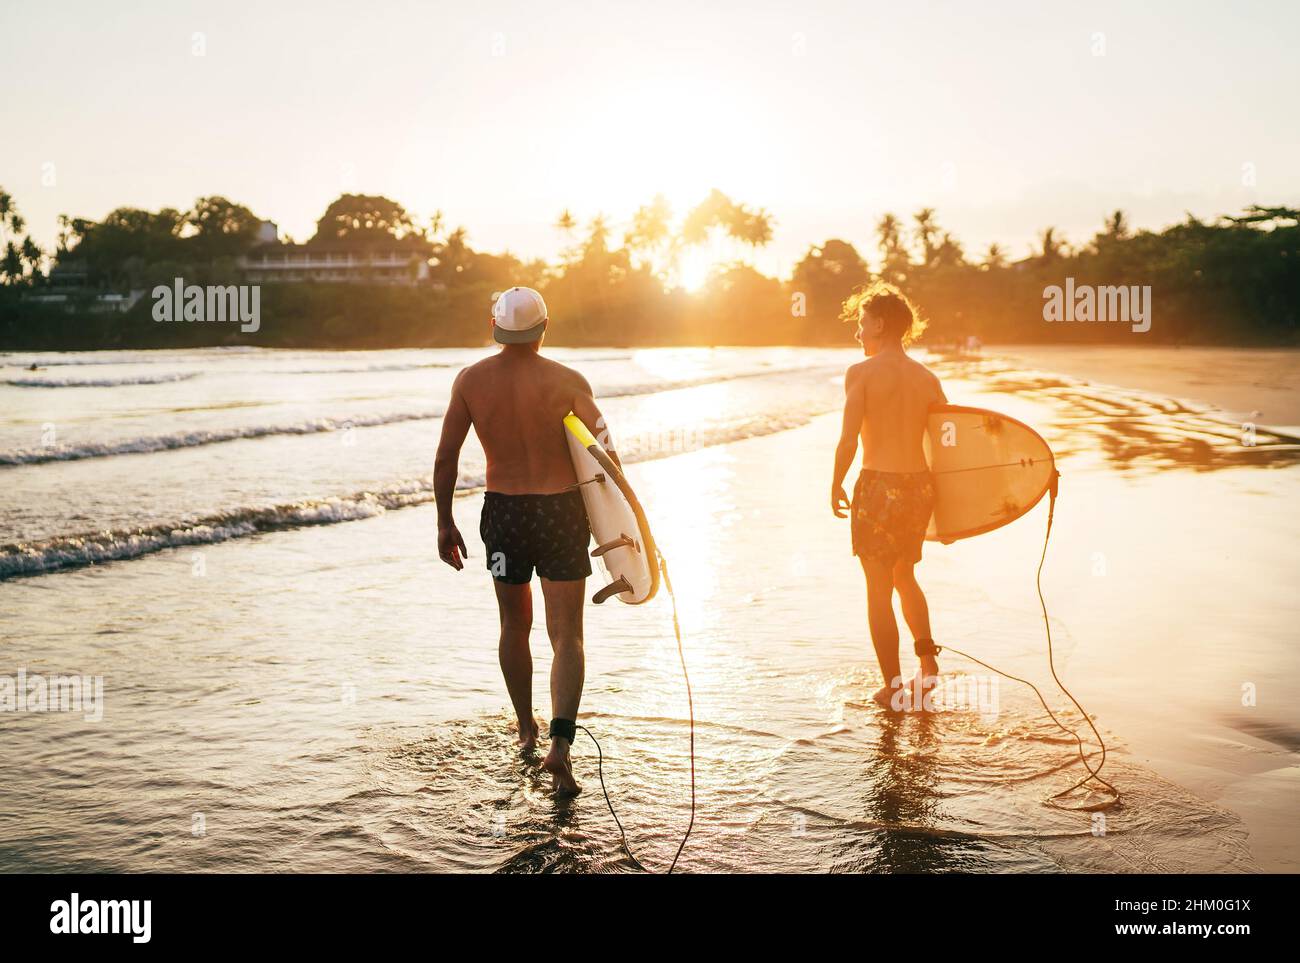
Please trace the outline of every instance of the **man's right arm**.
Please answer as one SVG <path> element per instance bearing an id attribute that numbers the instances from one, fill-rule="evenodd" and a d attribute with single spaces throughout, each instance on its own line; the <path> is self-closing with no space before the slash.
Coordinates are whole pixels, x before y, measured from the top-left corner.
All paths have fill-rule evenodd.
<path id="1" fill-rule="evenodd" d="M 441 436 L 436 455 L 434 473 L 434 491 L 438 517 L 438 546 L 440 559 L 458 570 L 463 568 L 462 557 L 467 558 L 468 554 L 463 538 L 454 524 L 452 507 L 458 474 L 459 455 L 472 422 L 463 391 L 464 370 L 453 382 L 451 397 L 443 417 Z"/>
<path id="2" fill-rule="evenodd" d="M 840 439 L 836 448 L 831 491 L 831 505 L 833 513 L 838 517 L 846 517 L 850 504 L 843 488 L 843 482 L 857 452 L 859 436 L 863 426 L 865 414 L 865 394 L 861 371 L 856 365 L 849 368 L 845 378 L 845 401 Z"/>
<path id="3" fill-rule="evenodd" d="M 615 450 L 606 420 L 596 404 L 590 384 L 581 374 L 574 372 L 576 378 L 572 406 L 573 411 L 593 435 L 618 467 L 622 469 L 621 461 Z"/>

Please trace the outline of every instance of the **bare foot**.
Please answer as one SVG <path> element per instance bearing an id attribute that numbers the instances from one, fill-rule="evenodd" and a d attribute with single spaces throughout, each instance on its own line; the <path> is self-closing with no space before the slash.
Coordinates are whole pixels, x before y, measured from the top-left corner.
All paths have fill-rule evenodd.
<path id="1" fill-rule="evenodd" d="M 529 754 L 535 750 L 539 732 L 537 721 L 532 718 L 518 720 L 519 743 L 521 751 Z"/>
<path id="2" fill-rule="evenodd" d="M 897 691 L 897 686 L 884 685 L 872 695 L 871 699 L 886 709 L 892 710 L 897 708 L 894 704 L 894 695 Z"/>
<path id="3" fill-rule="evenodd" d="M 933 710 L 931 693 L 939 684 L 939 670 L 936 658 L 932 656 L 921 656 L 920 661 L 920 667 L 917 674 L 911 681 L 913 710 L 925 712 Z"/>
<path id="4" fill-rule="evenodd" d="M 559 738 L 552 740 L 550 751 L 540 765 L 543 769 L 552 775 L 552 788 L 560 797 L 577 795 L 582 791 L 573 776 L 567 741 Z"/>

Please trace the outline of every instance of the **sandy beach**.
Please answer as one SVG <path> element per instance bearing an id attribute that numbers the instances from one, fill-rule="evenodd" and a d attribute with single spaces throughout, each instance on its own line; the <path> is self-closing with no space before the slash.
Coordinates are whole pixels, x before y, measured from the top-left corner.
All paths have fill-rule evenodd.
<path id="1" fill-rule="evenodd" d="M 1007 345 L 989 349 L 990 356 L 1013 359 L 1033 367 L 1100 383 L 1120 386 L 1192 400 L 1219 408 L 1226 417 L 1300 431 L 1300 393 L 1296 389 L 1296 366 L 1300 359 L 1300 349 L 1284 348 L 1152 347 L 1052 345 Z"/>
<path id="2" fill-rule="evenodd" d="M 1086 482 L 1086 498 L 1069 500 L 1070 479 L 1063 481 L 1056 560 L 1082 573 L 1091 546 L 1115 563 L 1105 596 L 1095 597 L 1065 588 L 1052 594 L 1073 632 L 1087 633 L 1082 660 L 1108 681 L 1086 704 L 1120 732 L 1137 758 L 1194 792 L 1241 815 L 1251 834 L 1251 848 L 1261 870 L 1295 872 L 1300 856 L 1287 801 L 1296 797 L 1300 727 L 1287 704 L 1295 698 L 1297 661 L 1283 646 L 1298 607 L 1282 583 L 1294 566 L 1294 512 L 1288 502 L 1297 492 L 1293 457 L 1284 443 L 1231 471 L 1206 471 L 1217 457 L 1190 454 L 1184 464 L 1191 472 L 1159 472 L 1178 452 L 1139 454 Z M 1107 388 L 1112 385 L 1184 401 L 1226 422 L 1253 420 L 1293 433 L 1300 419 L 1292 373 L 1300 353 L 1293 349 L 1159 349 L 1013 347 L 989 353 Z M 1242 706 L 1242 686 L 1257 686 L 1261 694 L 1256 706 Z M 1067 402 L 1056 405 L 1055 420 L 1067 422 L 1078 415 Z M 1071 530 L 1078 555 L 1069 566 Z M 1075 587 L 1098 583 L 1081 576 Z M 1083 513 L 1072 527 L 1071 511 Z"/>

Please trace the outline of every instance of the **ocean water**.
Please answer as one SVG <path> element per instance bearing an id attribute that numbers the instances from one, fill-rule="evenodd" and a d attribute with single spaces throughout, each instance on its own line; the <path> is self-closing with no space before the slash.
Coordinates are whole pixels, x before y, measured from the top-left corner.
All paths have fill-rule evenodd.
<path id="1" fill-rule="evenodd" d="M 583 796 L 561 803 L 513 744 L 509 706 L 496 662 L 496 609 L 476 532 L 484 465 L 472 437 L 462 460 L 456 515 L 472 556 L 461 574 L 437 562 L 430 472 L 442 408 L 453 374 L 483 351 L 313 352 L 217 350 L 0 356 L 0 676 L 102 678 L 100 710 L 0 712 L 7 790 L 0 802 L 0 869 L 47 871 L 631 871 L 597 781 L 595 748 L 581 740 L 574 751 Z M 1045 579 L 1059 667 L 1108 740 L 1107 778 L 1123 792 L 1122 804 L 1096 813 L 1101 795 L 1080 791 L 1050 804 L 1082 774 L 1073 739 L 1048 721 L 1031 692 L 945 654 L 944 713 L 894 716 L 869 704 L 877 680 L 866 634 L 863 582 L 844 529 L 825 507 L 843 369 L 853 352 L 792 349 L 598 350 L 551 352 L 592 381 L 672 570 L 695 697 L 698 816 L 679 868 L 690 871 L 1248 871 L 1259 866 L 1250 826 L 1288 827 L 1293 798 L 1266 781 L 1296 767 L 1294 619 L 1294 502 L 1300 444 L 1266 430 L 1243 446 L 1238 425 L 1209 406 L 1022 369 L 1006 362 L 933 359 L 953 401 L 995 407 L 1038 425 L 1056 449 L 1065 478 Z M 584 721 L 602 742 L 605 780 L 633 848 L 650 869 L 667 865 L 690 815 L 687 705 L 665 596 L 644 607 L 588 606 Z M 1083 720 L 1050 685 L 1033 573 L 1046 522 L 1044 506 L 1002 531 L 950 547 L 930 547 L 922 569 L 939 639 L 1037 682 L 1072 728 Z M 1270 802 L 1249 814 L 1152 760 L 1182 754 L 1203 768 L 1224 767 Z M 540 623 L 533 631 L 536 712 L 547 717 L 548 644 Z M 1258 688 L 1259 705 L 1242 706 L 1242 683 Z M 1204 746 L 1189 720 L 1212 721 Z"/>

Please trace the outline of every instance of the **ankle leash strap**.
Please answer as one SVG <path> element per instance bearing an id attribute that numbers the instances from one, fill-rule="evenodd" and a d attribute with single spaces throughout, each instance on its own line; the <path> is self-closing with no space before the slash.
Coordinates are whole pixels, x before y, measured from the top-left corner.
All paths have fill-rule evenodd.
<path id="1" fill-rule="evenodd" d="M 929 656 L 935 656 L 942 651 L 942 647 L 935 645 L 933 638 L 915 639 L 914 646 L 914 652 L 918 657 Z"/>
<path id="2" fill-rule="evenodd" d="M 564 738 L 571 744 L 575 741 L 576 731 L 576 724 L 574 720 L 559 718 L 555 718 L 551 720 L 549 734 L 551 739 L 560 738 Z"/>

